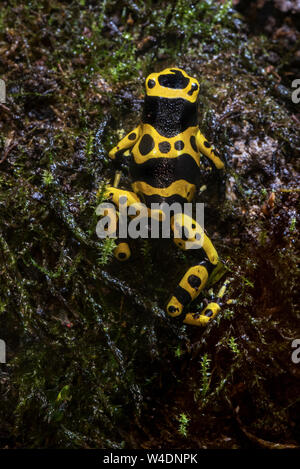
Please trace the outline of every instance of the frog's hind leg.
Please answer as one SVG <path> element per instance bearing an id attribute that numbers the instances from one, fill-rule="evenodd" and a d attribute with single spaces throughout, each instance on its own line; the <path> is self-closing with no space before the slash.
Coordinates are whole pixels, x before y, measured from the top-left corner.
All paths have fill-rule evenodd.
<path id="1" fill-rule="evenodd" d="M 116 241 L 116 245 L 117 245 L 113 252 L 115 257 L 120 261 L 122 262 L 128 260 L 131 255 L 131 251 L 128 243 L 125 241 L 121 239 L 117 239 Z"/>
<path id="2" fill-rule="evenodd" d="M 126 212 L 129 206 L 135 205 L 133 206 L 137 207 L 141 202 L 137 195 L 133 192 L 116 188 L 112 186 L 107 188 L 105 195 L 107 200 L 111 201 L 117 209 L 118 213 L 122 212 Z M 114 250 L 114 256 L 120 261 L 124 261 L 128 260 L 131 254 L 130 248 L 126 238 L 119 236 L 116 241 L 116 247 Z M 119 225 L 117 231 L 119 234 Z"/>
<path id="3" fill-rule="evenodd" d="M 216 296 L 216 298 L 205 307 L 201 312 L 191 313 L 186 314 L 185 318 L 183 322 L 190 325 L 201 325 L 206 326 L 218 313 L 221 309 L 221 304 L 229 282 L 231 282 L 227 279 L 223 284 Z"/>
<path id="4" fill-rule="evenodd" d="M 205 286 L 210 275 L 218 263 L 218 255 L 212 243 L 202 228 L 194 219 L 187 215 L 183 214 L 176 214 L 171 220 L 171 228 L 174 234 L 174 242 L 183 250 L 193 250 L 194 258 L 194 263 L 187 271 L 181 280 L 167 306 L 167 313 L 172 317 L 176 317 L 181 316 L 185 308 L 191 302 L 196 299 Z M 212 306 L 213 315 L 217 314 L 218 310 L 216 306 Z M 194 321 L 192 324 L 203 325 L 202 321 Z M 206 316 L 209 320 L 210 316 Z"/>

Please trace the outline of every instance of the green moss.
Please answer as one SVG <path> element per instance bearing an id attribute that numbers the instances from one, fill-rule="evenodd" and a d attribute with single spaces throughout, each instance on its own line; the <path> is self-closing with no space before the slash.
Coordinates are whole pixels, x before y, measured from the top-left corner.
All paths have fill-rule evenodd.
<path id="1" fill-rule="evenodd" d="M 298 258 L 296 249 L 298 192 L 281 192 L 282 187 L 294 188 L 295 156 L 299 145 L 297 124 L 293 119 L 295 110 L 287 98 L 289 65 L 298 45 L 292 44 L 287 52 L 281 41 L 258 35 L 248 35 L 244 19 L 232 9 L 230 2 L 116 2 L 22 2 L 3 2 L 0 17 L 1 76 L 7 81 L 7 110 L 1 109 L 0 154 L 9 150 L 0 166 L 0 335 L 8 345 L 8 362 L 0 371 L 0 393 L 1 447 L 119 447 L 160 447 L 165 434 L 171 447 L 186 448 L 181 437 L 189 434 L 209 446 L 247 447 L 232 418 L 232 409 L 239 405 L 242 423 L 251 432 L 270 441 L 295 441 L 299 436 L 296 418 L 299 398 L 289 339 L 297 335 Z M 107 151 L 117 142 L 117 129 L 130 130 L 139 120 L 145 74 L 172 65 L 181 66 L 201 80 L 199 119 L 201 128 L 227 161 L 225 174 L 212 172 L 203 159 L 200 174 L 206 189 L 197 200 L 206 202 L 206 227 L 232 280 L 217 320 L 203 330 L 190 328 L 165 317 L 163 309 L 180 275 L 191 260 L 187 253 L 177 252 L 172 244 L 164 249 L 150 242 L 134 245 L 129 263 L 118 264 L 111 258 L 114 240 L 100 242 L 96 235 L 95 206 L 104 200 L 105 187 L 113 180 L 114 170 Z M 268 73 L 268 50 L 277 52 L 281 60 Z M 264 213 L 261 209 L 273 189 L 276 194 L 274 206 Z M 209 296 L 207 290 L 191 308 L 198 310 Z M 128 188 L 130 183 L 124 163 L 121 185 Z M 221 268 L 210 282 L 217 285 L 225 271 Z M 219 429 L 222 424 L 229 439 L 220 442 Z M 264 150 L 266 136 L 277 144 Z M 231 191 L 224 195 L 229 176 L 233 179 Z M 234 150 L 239 141 L 246 147 L 240 154 Z M 283 87 L 278 87 L 277 74 L 281 75 Z M 235 298 L 228 310 L 227 298 Z"/>

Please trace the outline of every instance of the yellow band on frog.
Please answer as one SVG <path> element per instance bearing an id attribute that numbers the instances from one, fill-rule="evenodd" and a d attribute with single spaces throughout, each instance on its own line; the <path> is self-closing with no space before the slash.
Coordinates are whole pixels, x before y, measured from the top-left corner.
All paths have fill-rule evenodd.
<path id="1" fill-rule="evenodd" d="M 196 187 L 193 183 L 188 185 L 186 181 L 182 179 L 180 179 L 167 186 L 169 187 L 159 188 L 153 187 L 145 182 L 141 181 L 137 181 L 132 184 L 132 188 L 134 192 L 139 193 L 139 192 L 146 195 L 158 195 L 162 197 L 169 197 L 175 195 L 179 195 L 187 199 L 187 201 L 191 201 L 195 195 Z"/>

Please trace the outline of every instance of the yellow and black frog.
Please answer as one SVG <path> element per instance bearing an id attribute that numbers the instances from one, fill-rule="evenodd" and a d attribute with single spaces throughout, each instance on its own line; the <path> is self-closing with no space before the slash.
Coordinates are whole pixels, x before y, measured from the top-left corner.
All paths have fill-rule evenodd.
<path id="1" fill-rule="evenodd" d="M 149 218 L 163 217 L 160 211 L 150 209 L 152 204 L 163 203 L 169 205 L 176 203 L 183 204 L 192 201 L 196 192 L 199 178 L 200 153 L 209 158 L 219 170 L 225 166 L 217 153 L 200 131 L 197 122 L 197 99 L 199 91 L 199 82 L 180 68 L 167 68 L 160 72 L 150 74 L 146 80 L 146 93 L 141 123 L 124 137 L 109 153 L 109 157 L 115 160 L 123 157 L 125 151 L 130 150 L 130 173 L 132 181 L 132 192 L 112 187 L 107 188 L 107 196 L 119 211 L 121 203 L 127 202 L 128 207 L 142 203 L 146 205 Z M 182 316 L 184 324 L 205 325 L 221 310 L 217 300 L 209 303 L 201 313 L 186 313 L 187 307 L 200 293 L 218 263 L 218 255 L 211 241 L 197 221 L 185 213 L 175 213 L 170 219 L 171 235 L 176 245 L 183 250 L 193 249 L 194 259 L 193 264 L 187 271 L 176 288 L 166 308 L 168 314 L 172 317 Z M 114 254 L 118 260 L 125 261 L 131 256 L 127 238 L 118 238 Z"/>

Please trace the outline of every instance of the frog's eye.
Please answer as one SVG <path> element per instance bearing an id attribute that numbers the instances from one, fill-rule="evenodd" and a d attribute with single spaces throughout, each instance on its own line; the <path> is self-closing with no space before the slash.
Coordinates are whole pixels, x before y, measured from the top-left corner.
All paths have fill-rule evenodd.
<path id="1" fill-rule="evenodd" d="M 155 80 L 151 79 L 149 79 L 147 83 L 148 88 L 153 88 L 155 85 Z"/>
<path id="2" fill-rule="evenodd" d="M 188 93 L 188 95 L 192 95 L 195 91 L 197 91 L 199 87 L 198 87 L 197 83 L 192 83 L 191 88 Z"/>

